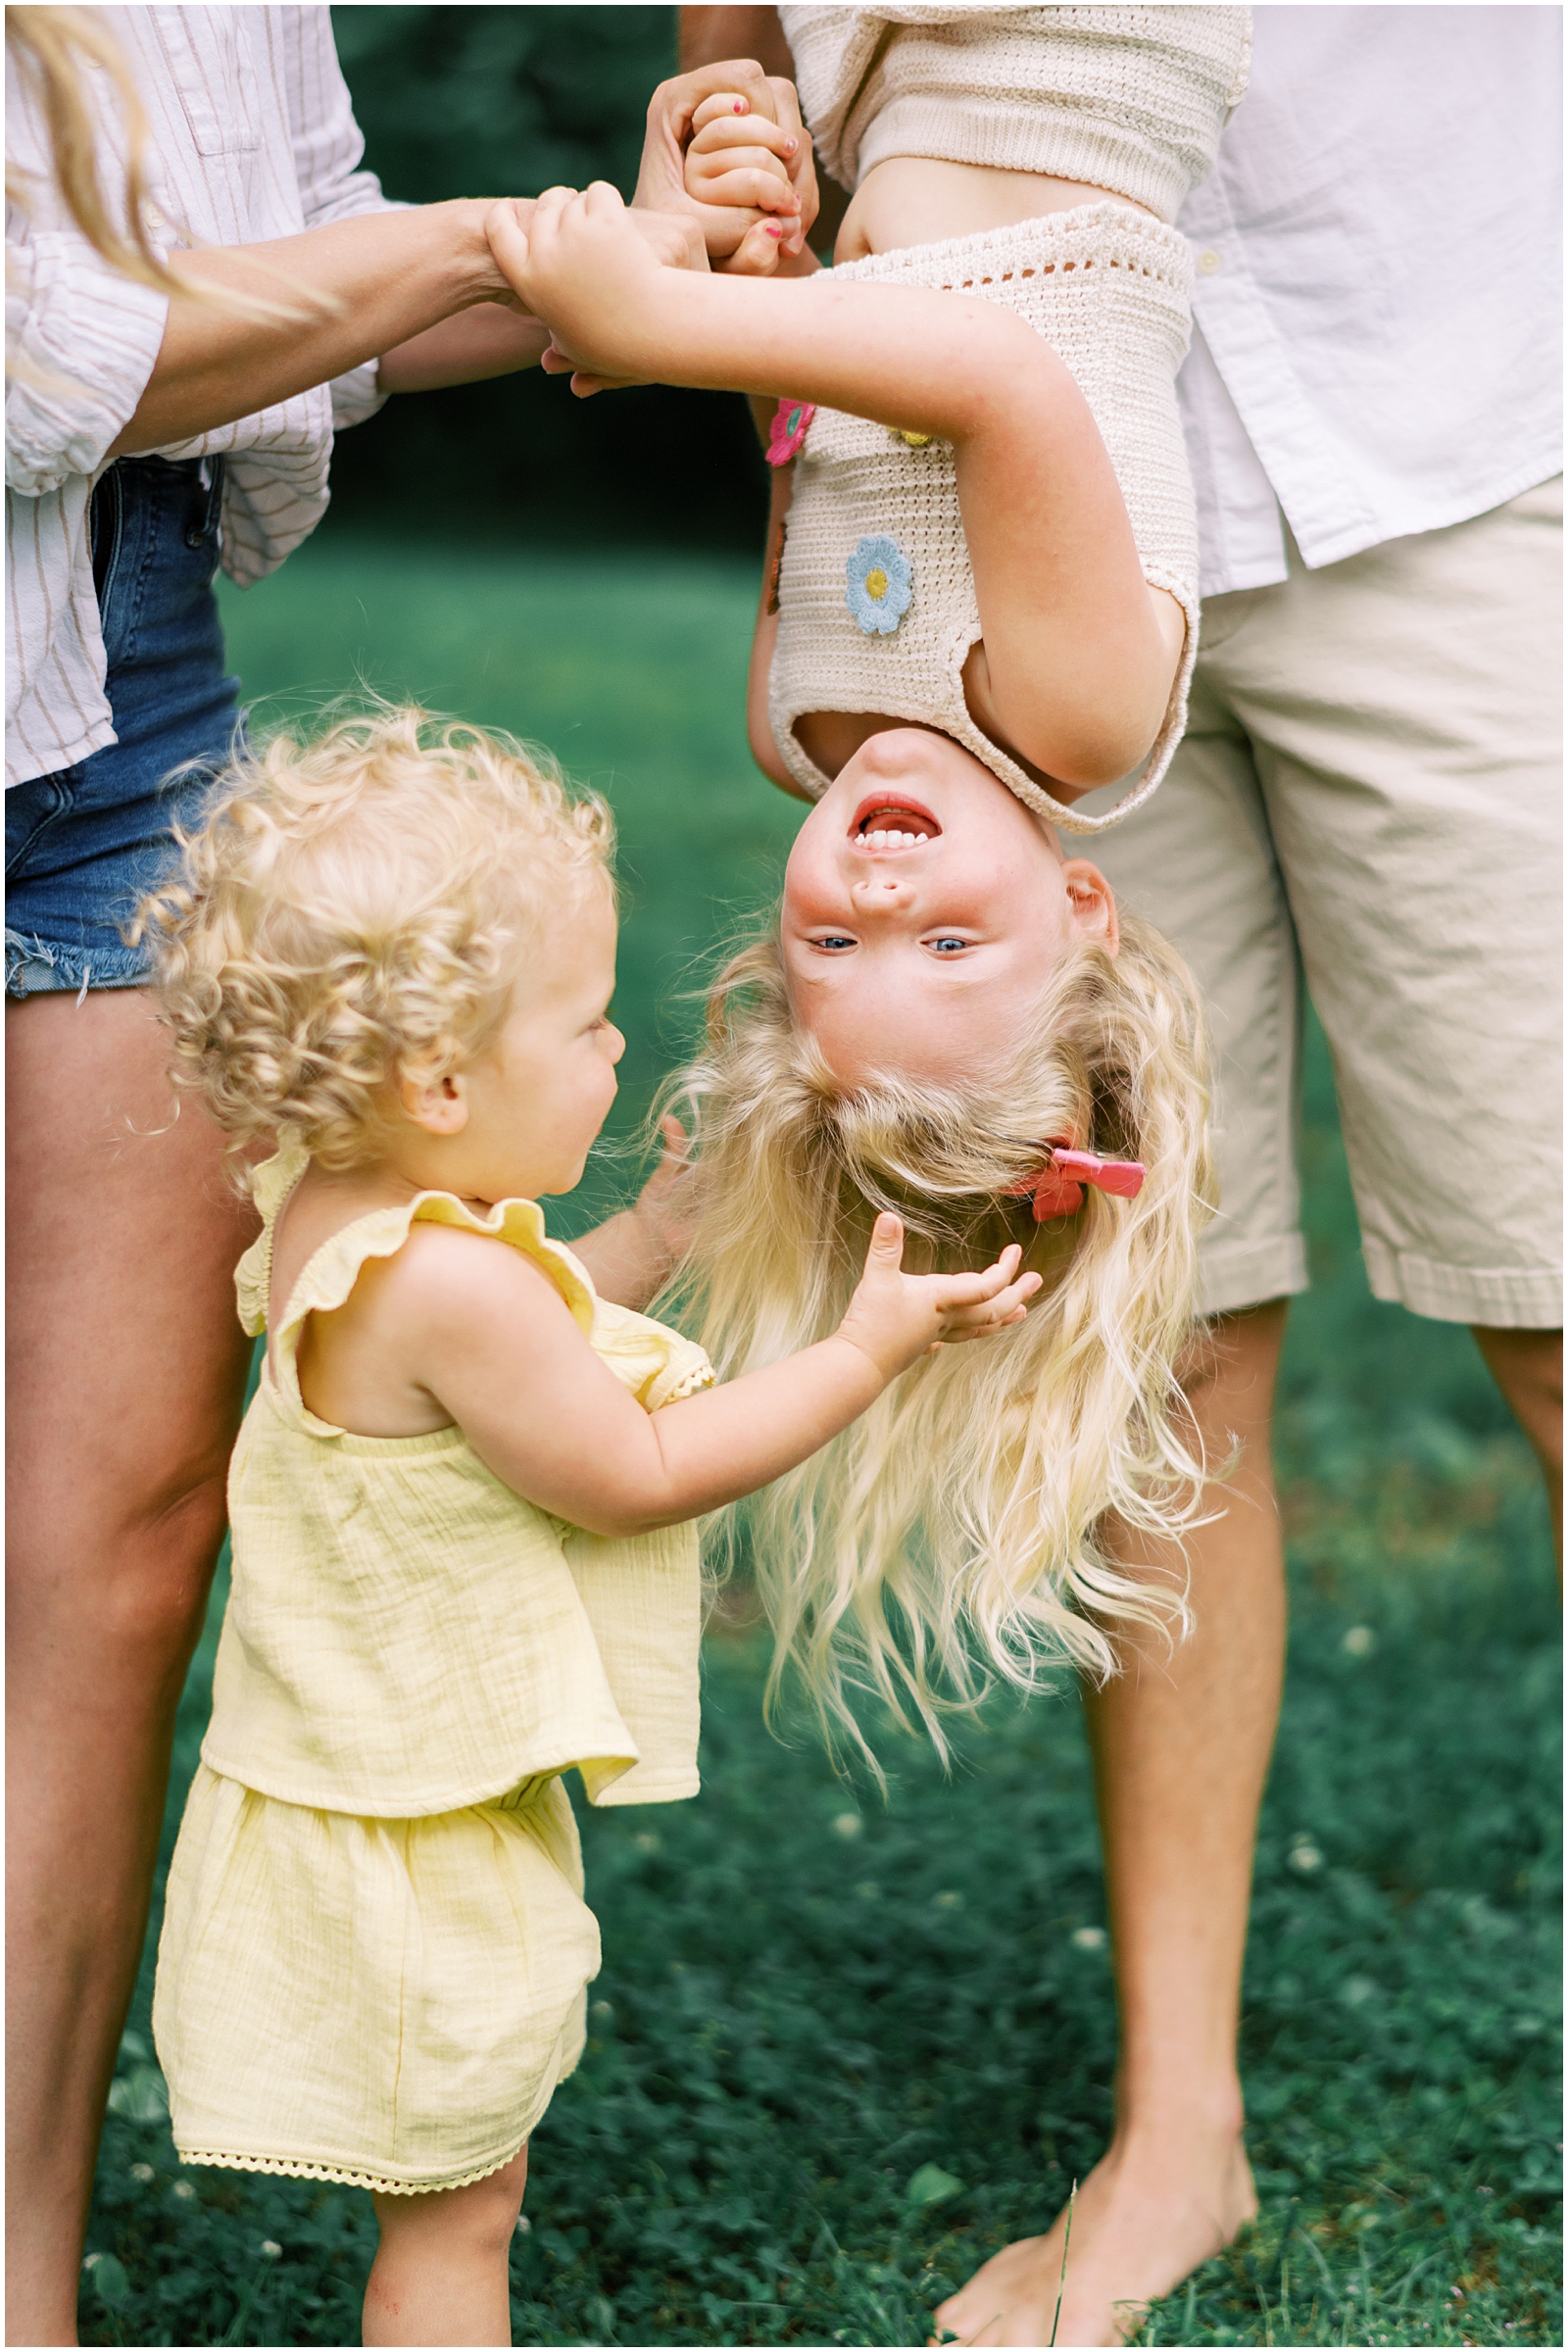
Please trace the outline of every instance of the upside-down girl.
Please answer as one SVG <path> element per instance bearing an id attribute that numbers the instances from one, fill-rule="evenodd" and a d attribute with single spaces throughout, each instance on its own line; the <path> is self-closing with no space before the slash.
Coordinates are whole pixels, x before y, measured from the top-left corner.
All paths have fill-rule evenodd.
<path id="1" fill-rule="evenodd" d="M 875 1214 L 895 1208 L 933 1266 L 1016 1242 L 1046 1284 L 1028 1323 L 994 1349 L 923 1363 L 756 1506 L 755 1560 L 784 1655 L 799 1659 L 830 1721 L 852 1736 L 851 1678 L 939 1728 L 939 1694 L 969 1696 L 996 1674 L 1027 1685 L 1051 1653 L 1106 1674 L 1116 1630 L 1181 1620 L 1181 1593 L 1114 1564 L 1106 1526 L 1176 1535 L 1202 1509 L 1202 1474 L 1173 1371 L 1191 1337 L 1195 1236 L 1210 1208 L 1201 1017 L 1181 960 L 1060 838 L 1093 836 L 1155 790 L 1181 732 L 1198 625 L 1196 524 L 1173 385 L 1189 332 L 1189 251 L 1168 222 L 1245 86 L 1249 12 L 1218 8 L 1085 11 L 900 9 L 786 11 L 817 149 L 856 191 L 830 271 L 765 279 L 659 270 L 633 239 L 617 195 L 604 185 L 492 213 L 491 244 L 524 303 L 548 322 L 578 392 L 640 377 L 773 397 L 774 514 L 750 682 L 751 743 L 765 773 L 812 805 L 792 851 L 779 916 L 736 954 L 712 989 L 707 1051 L 686 1081 L 699 1116 L 699 1211 L 684 1278 L 715 1363 L 764 1365 L 834 1326 Z M 697 111 L 686 170 L 692 195 L 721 204 L 734 142 L 784 137 L 716 94 Z"/>

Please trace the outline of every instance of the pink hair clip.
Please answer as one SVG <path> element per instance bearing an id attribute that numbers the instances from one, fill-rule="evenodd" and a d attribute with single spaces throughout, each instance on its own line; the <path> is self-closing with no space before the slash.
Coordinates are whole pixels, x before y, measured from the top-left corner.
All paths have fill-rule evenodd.
<path id="1" fill-rule="evenodd" d="M 1085 1184 L 1111 1195 L 1129 1199 L 1138 1196 L 1148 1173 L 1142 1162 L 1102 1159 L 1090 1152 L 1078 1151 L 1059 1141 L 1047 1147 L 1049 1154 L 1045 1167 L 1037 1174 L 1004 1189 L 1007 1197 L 1033 1197 L 1033 1214 L 1036 1222 L 1074 1213 L 1083 1205 Z"/>

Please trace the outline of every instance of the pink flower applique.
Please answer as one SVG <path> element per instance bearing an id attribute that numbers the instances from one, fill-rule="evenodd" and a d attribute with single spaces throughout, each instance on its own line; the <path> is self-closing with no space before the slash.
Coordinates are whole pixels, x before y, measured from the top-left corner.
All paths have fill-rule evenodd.
<path id="1" fill-rule="evenodd" d="M 801 449 L 816 413 L 815 405 L 786 398 L 781 399 L 770 426 L 768 447 L 765 453 L 767 463 L 776 467 L 791 462 Z"/>

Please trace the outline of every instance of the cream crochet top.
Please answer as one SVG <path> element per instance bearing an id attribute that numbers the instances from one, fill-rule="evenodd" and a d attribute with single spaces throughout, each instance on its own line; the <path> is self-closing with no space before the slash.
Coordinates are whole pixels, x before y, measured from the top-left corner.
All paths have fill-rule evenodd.
<path id="1" fill-rule="evenodd" d="M 215 1669 L 213 1716 L 200 1752 L 211 1771 L 285 1803 L 382 1819 L 440 1814 L 498 1798 L 537 1776 L 578 1767 L 592 1803 L 664 1802 L 696 1793 L 701 1599 L 697 1530 L 689 1523 L 623 1540 L 596 1538 L 555 1519 L 514 1494 L 484 1465 L 457 1428 L 394 1440 L 356 1436 L 312 1414 L 301 1397 L 295 1356 L 307 1316 L 343 1304 L 368 1259 L 394 1255 L 416 1221 L 440 1221 L 523 1251 L 557 1287 L 596 1353 L 650 1412 L 713 1381 L 702 1348 L 652 1319 L 599 1299 L 584 1266 L 546 1235 L 539 1206 L 523 1199 L 499 1202 L 484 1220 L 448 1193 L 431 1193 L 355 1220 L 316 1251 L 289 1298 L 232 1458 L 228 1487 L 234 1573 Z M 285 1151 L 256 1172 L 255 1191 L 265 1229 L 236 1271 L 241 1322 L 254 1335 L 267 1324 L 272 1230 L 306 1157 Z"/>
<path id="2" fill-rule="evenodd" d="M 1170 221 L 1189 189 L 1212 168 L 1220 129 L 1246 91 L 1250 56 L 1250 9 L 1227 6 L 978 8 L 957 6 L 806 6 L 781 7 L 805 115 L 825 169 L 851 190 L 873 166 L 895 157 L 924 157 L 1052 175 L 1119 193 Z"/>
<path id="3" fill-rule="evenodd" d="M 1191 255 L 1177 231 L 1111 200 L 947 243 L 900 250 L 835 269 L 834 279 L 937 287 L 1003 304 L 1024 318 L 1061 358 L 1082 389 L 1110 455 L 1148 582 L 1174 595 L 1187 614 L 1186 646 L 1164 723 L 1141 777 L 1108 816 L 1089 817 L 1058 802 L 975 725 L 964 695 L 962 663 L 982 631 L 949 443 L 912 444 L 897 430 L 819 408 L 799 453 L 777 579 L 778 630 L 769 679 L 770 730 L 789 773 L 812 799 L 829 784 L 794 735 L 794 721 L 807 711 L 875 712 L 933 725 L 968 749 L 1039 815 L 1072 833 L 1095 833 L 1121 819 L 1158 784 L 1182 732 L 1199 625 L 1197 519 L 1175 392 L 1175 375 L 1190 334 Z"/>

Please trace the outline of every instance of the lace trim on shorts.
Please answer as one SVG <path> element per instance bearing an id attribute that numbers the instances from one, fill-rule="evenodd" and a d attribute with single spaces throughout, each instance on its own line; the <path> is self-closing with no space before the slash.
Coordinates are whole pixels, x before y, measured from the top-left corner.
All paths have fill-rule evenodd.
<path id="1" fill-rule="evenodd" d="M 175 2150 L 182 2165 L 241 2170 L 274 2176 L 318 2180 L 364 2188 L 385 2194 L 410 2195 L 464 2187 L 488 2178 L 514 2160 L 528 2143 L 526 2134 L 511 2152 L 453 2180 L 414 2182 L 395 2180 L 375 2174 L 298 2160 L 201 2150 Z"/>

